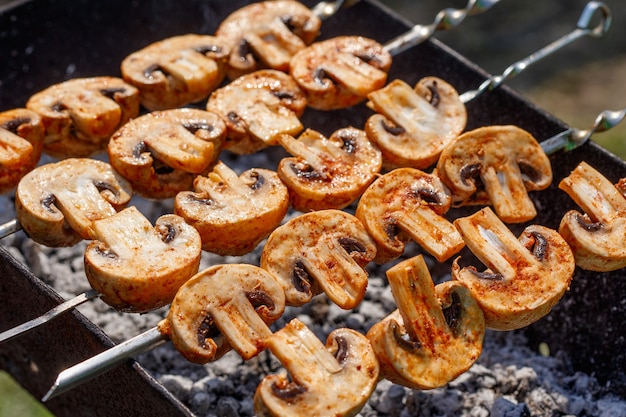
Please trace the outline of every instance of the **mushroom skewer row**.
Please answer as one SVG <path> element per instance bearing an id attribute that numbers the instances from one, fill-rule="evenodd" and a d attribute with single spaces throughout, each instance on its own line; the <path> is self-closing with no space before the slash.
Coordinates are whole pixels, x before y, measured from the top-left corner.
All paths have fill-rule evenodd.
<path id="1" fill-rule="evenodd" d="M 519 74 L 533 64 L 586 35 L 597 37 L 601 36 L 609 30 L 611 18 L 610 10 L 602 3 L 590 2 L 584 9 L 578 21 L 576 29 L 525 58 L 514 63 L 505 69 L 501 75 L 491 76 L 477 88 L 459 95 L 453 86 L 438 77 L 424 77 L 412 88 L 404 81 L 394 80 L 384 87 L 368 94 L 368 106 L 378 113 L 367 119 L 365 127 L 369 137 L 383 153 L 383 167 L 388 170 L 401 167 L 424 169 L 436 162 L 444 148 L 466 129 L 467 115 L 465 104 Z M 598 13 L 602 21 L 592 28 L 592 19 Z"/>

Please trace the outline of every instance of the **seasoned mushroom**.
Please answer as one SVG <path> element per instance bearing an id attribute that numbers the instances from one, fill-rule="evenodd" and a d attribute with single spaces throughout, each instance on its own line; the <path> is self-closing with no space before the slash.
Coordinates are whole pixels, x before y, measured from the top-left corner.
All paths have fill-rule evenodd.
<path id="1" fill-rule="evenodd" d="M 225 18 L 214 33 L 224 39 L 231 51 L 228 72 L 228 78 L 233 79 L 265 67 L 287 72 L 289 68 L 289 62 L 294 54 L 313 42 L 318 35 L 321 25 L 321 19 L 305 6 L 297 1 L 283 0 L 273 0 L 254 3 L 240 8 Z"/>
<path id="2" fill-rule="evenodd" d="M 365 267 L 375 256 L 376 248 L 360 221 L 348 213 L 337 210 L 321 210 L 296 217 L 274 230 L 270 235 L 261 255 L 260 266 L 278 278 L 285 292 L 287 305 L 302 305 L 310 301 L 312 297 L 323 292 L 342 309 L 353 309 L 364 297 L 368 279 Z"/>
<path id="3" fill-rule="evenodd" d="M 191 189 L 193 181 L 197 174 L 205 173 L 218 158 L 226 132 L 226 126 L 217 114 L 197 109 L 186 108 L 152 112 L 132 120 L 116 132 L 112 137 L 108 147 L 109 160 L 114 168 L 130 181 L 136 193 L 149 198 L 160 199 L 174 197 L 178 192 Z"/>
<path id="4" fill-rule="evenodd" d="M 383 46 L 374 40 L 357 36 L 341 36 L 312 44 L 294 55 L 290 64 L 290 73 L 303 91 L 310 107 L 320 110 L 331 110 L 349 107 L 364 101 L 368 94 L 383 87 L 387 79 L 387 72 L 390 68 L 392 59 L 390 54 L 384 50 Z"/>
<path id="5" fill-rule="evenodd" d="M 44 152 L 57 158 L 78 157 L 86 157 L 105 149 L 111 135 L 126 122 L 139 114 L 139 91 L 119 78 L 102 76 L 104 77 L 82 78 L 72 79 L 49 87 L 35 94 L 28 101 L 25 107 L 40 114 L 45 127 Z"/>
<path id="6" fill-rule="evenodd" d="M 31 110 L 18 108 L 11 110 L 0 112 L 0 194 L 13 189 L 24 175 L 34 169 L 39 161 L 43 149 L 44 127 L 40 116 Z"/>
<path id="7" fill-rule="evenodd" d="M 127 56 L 121 63 L 121 73 L 126 82 L 136 87 L 140 92 L 141 104 L 150 111 L 170 109 L 180 107 L 203 100 L 220 84 L 225 77 L 229 51 L 225 41 L 214 36 L 191 34 L 188 34 L 169 38 L 155 42 Z"/>
<path id="8" fill-rule="evenodd" d="M 420 255 L 404 261 L 387 270 L 387 276 L 398 309 L 371 328 L 367 335 L 380 362 L 381 376 L 395 383 L 414 389 L 431 389 L 441 387 L 451 381 L 470 368 L 480 355 L 485 331 L 485 324 L 482 311 L 467 288 L 460 282 L 444 282 L 435 286 L 429 272 L 423 257 Z"/>
<path id="9" fill-rule="evenodd" d="M 452 274 L 453 279 L 463 282 L 469 289 L 483 311 L 487 327 L 498 330 L 511 330 L 527 326 L 544 317 L 561 298 L 569 286 L 575 267 L 572 251 L 562 237 L 555 231 L 539 225 L 532 225 L 525 228 L 518 240 L 488 206 L 471 216 L 457 219 L 453 221 L 461 233 L 468 247 L 487 268 L 483 273 L 470 266 L 461 268 L 458 257 L 453 263 Z"/>
<path id="10" fill-rule="evenodd" d="M 261 70 L 241 77 L 212 93 L 207 104 L 207 110 L 220 114 L 226 123 L 228 130 L 227 139 L 223 147 L 237 154 L 249 154 L 271 145 L 275 145 L 278 137 L 283 134 L 296 135 L 304 128 L 299 118 L 303 113 L 306 106 L 306 100 L 293 79 L 288 75 L 279 71 L 271 70 Z"/>
<path id="11" fill-rule="evenodd" d="M 166 319 L 159 324 L 159 328 L 162 333 L 169 335 L 176 349 L 189 361 L 202 364 L 217 360 L 232 348 L 245 359 L 250 359 L 266 348 L 266 340 L 272 333 L 268 327 L 282 315 L 285 306 L 284 293 L 274 277 L 259 267 L 243 264 L 225 264 L 210 267 L 192 277 L 177 293 Z"/>
<path id="12" fill-rule="evenodd" d="M 599 271 L 612 271 L 626 267 L 626 186 L 620 193 L 619 186 L 626 184 L 626 178 L 621 179 L 619 184 L 614 185 L 598 171 L 583 161 L 565 178 L 560 182 L 559 188 L 565 191 L 583 210 L 585 215 L 575 210 L 568 211 L 561 221 L 559 228 L 560 233 L 572 248 L 576 261 L 576 265 L 586 270 Z"/>
<path id="13" fill-rule="evenodd" d="M 278 167 L 278 174 L 289 189 L 291 202 L 294 209 L 301 211 L 344 208 L 356 200 L 370 184 L 381 169 L 382 158 L 379 150 L 369 142 L 364 131 L 351 127 L 338 130 L 328 138 L 308 128 L 297 140 L 287 135 L 280 136 L 277 141 L 293 156 L 281 160 Z"/>
<path id="14" fill-rule="evenodd" d="M 384 87 L 369 94 L 369 106 L 378 113 L 368 118 L 365 127 L 368 136 L 381 150 L 383 157 L 383 166 L 388 170 L 400 167 L 410 167 L 424 169 L 434 164 L 445 147 L 464 131 L 467 120 L 467 113 L 465 107 L 454 87 L 438 77 L 425 77 L 418 82 L 413 89 L 403 81 L 395 80 Z"/>
<path id="15" fill-rule="evenodd" d="M 198 271 L 201 257 L 201 244 L 198 232 L 181 218 L 172 214 L 161 216 L 153 228 L 150 223 L 135 207 L 131 206 L 109 217 L 94 221 L 91 232 L 92 242 L 87 246 L 84 256 L 85 273 L 91 286 L 102 295 L 102 300 L 121 311 L 144 312 L 158 308 L 170 303 L 181 286 Z"/>
<path id="16" fill-rule="evenodd" d="M 550 161 L 535 138 L 523 129 L 515 126 L 490 126 L 476 129 L 461 135 L 443 150 L 437 165 L 437 173 L 452 193 L 454 203 L 462 205 L 481 204 L 492 204 L 499 217 L 506 223 L 519 223 L 533 219 L 536 215 L 536 209 L 527 191 L 547 189 L 553 179 Z"/>
<path id="17" fill-rule="evenodd" d="M 363 407 L 373 392 L 378 382 L 379 366 L 378 361 L 367 338 L 353 330 L 345 328 L 337 329 L 330 333 L 325 346 L 300 320 L 294 319 L 283 328 L 275 333 L 266 340 L 268 347 L 284 366 L 287 372 L 266 376 L 258 386 L 254 398 L 255 415 L 276 417 L 303 416 L 355 416 Z"/>
<path id="18" fill-rule="evenodd" d="M 90 230 L 94 221 L 111 216 L 121 209 L 130 201 L 132 194 L 132 186 L 107 163 L 93 159 L 69 159 L 58 162 L 39 166 L 23 177 L 16 189 L 16 211 L 17 219 L 24 230 L 34 241 L 47 246 L 56 247 L 73 245 L 84 239 L 90 239 Z"/>
<path id="19" fill-rule="evenodd" d="M 444 216 L 451 206 L 451 195 L 447 188 L 436 175 L 428 174 L 414 168 L 399 168 L 379 177 L 362 195 L 357 206 L 355 215 L 363 224 L 377 246 L 376 262 L 382 264 L 392 261 L 403 254 L 405 242 L 412 239 L 440 261 L 444 261 L 462 249 L 465 244 L 457 229 Z"/>
<path id="20" fill-rule="evenodd" d="M 222 255 L 240 256 L 251 251 L 278 226 L 287 213 L 289 206 L 288 190 L 275 172 L 264 169 L 249 169 L 239 176 L 222 162 L 218 162 L 209 176 L 198 176 L 194 182 L 194 191 L 177 193 L 174 204 L 174 211 L 200 232 L 204 250 Z"/>

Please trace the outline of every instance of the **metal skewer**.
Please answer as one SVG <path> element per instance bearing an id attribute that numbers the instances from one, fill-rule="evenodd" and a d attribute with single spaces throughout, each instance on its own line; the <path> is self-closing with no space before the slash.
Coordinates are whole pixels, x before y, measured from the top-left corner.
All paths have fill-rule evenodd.
<path id="1" fill-rule="evenodd" d="M 317 16 L 322 20 L 324 20 L 332 16 L 339 10 L 343 8 L 348 8 L 354 6 L 362 0 L 337 0 L 335 1 L 321 1 L 311 8 L 311 12 Z"/>

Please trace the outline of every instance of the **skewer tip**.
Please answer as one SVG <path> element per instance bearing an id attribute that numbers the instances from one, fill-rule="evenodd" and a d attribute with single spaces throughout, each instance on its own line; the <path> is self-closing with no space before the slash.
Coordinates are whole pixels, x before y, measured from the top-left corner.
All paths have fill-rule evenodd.
<path id="1" fill-rule="evenodd" d="M 60 392 L 57 392 L 59 385 L 58 378 L 53 385 L 43 397 L 42 396 L 41 402 L 45 402 L 44 403 L 60 394 Z"/>

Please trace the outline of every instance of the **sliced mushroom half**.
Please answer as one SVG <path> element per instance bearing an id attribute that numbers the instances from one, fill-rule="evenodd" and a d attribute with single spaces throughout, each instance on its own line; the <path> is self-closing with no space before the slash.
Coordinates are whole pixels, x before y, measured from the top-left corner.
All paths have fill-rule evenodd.
<path id="1" fill-rule="evenodd" d="M 49 87 L 35 94 L 28 101 L 25 107 L 40 114 L 45 128 L 44 152 L 57 158 L 86 157 L 105 150 L 110 137 L 114 132 L 129 120 L 140 113 L 139 91 L 119 78 L 102 76 L 90 78 L 76 78 Z"/>
<path id="2" fill-rule="evenodd" d="M 239 176 L 223 162 L 218 162 L 211 173 L 206 176 L 198 176 L 194 182 L 194 191 L 177 193 L 174 204 L 174 211 L 200 232 L 204 250 L 222 255 L 240 256 L 251 251 L 278 226 L 287 213 L 289 206 L 288 190 L 275 172 L 264 169 L 249 169 Z"/>
<path id="3" fill-rule="evenodd" d="M 438 77 L 427 77 L 422 79 L 412 88 L 402 80 L 394 80 L 384 87 L 369 94 L 369 106 L 378 113 L 368 118 L 365 129 L 369 137 L 381 150 L 383 157 L 383 166 L 388 170 L 400 167 L 410 167 L 424 169 L 436 163 L 443 149 L 466 129 L 467 113 L 464 105 L 454 87 Z"/>
<path id="4" fill-rule="evenodd" d="M 519 223 L 531 220 L 536 216 L 536 209 L 533 202 L 528 195 L 528 191 L 547 189 L 552 180 L 552 171 L 550 161 L 540 145 L 533 136 L 519 127 L 507 125 L 482 127 L 463 134 L 443 150 L 437 165 L 437 173 L 452 193 L 454 203 L 460 205 L 483 204 L 492 204 L 499 217 L 506 223 Z"/>
<path id="5" fill-rule="evenodd" d="M 485 323 L 482 311 L 470 292 L 462 283 L 448 281 L 435 286 L 423 257 L 420 255 L 401 262 L 387 271 L 387 276 L 398 309 L 371 328 L 367 335 L 380 362 L 381 376 L 395 383 L 414 389 L 433 389 L 443 386 L 469 369 L 481 354 L 485 328 Z"/>
<path id="6" fill-rule="evenodd" d="M 367 272 L 363 269 L 376 255 L 376 246 L 359 220 L 345 212 L 337 210 L 321 210 L 296 217 L 276 229 L 271 233 L 263 250 L 260 263 L 262 267 L 278 278 L 285 292 L 287 305 L 302 305 L 310 301 L 312 297 L 323 292 L 342 309 L 350 309 L 359 304 L 364 297 L 368 279 Z"/>
<path id="7" fill-rule="evenodd" d="M 337 329 L 330 333 L 325 345 L 301 322 L 295 319 L 266 340 L 268 347 L 284 366 L 287 372 L 266 376 L 258 386 L 254 398 L 255 413 L 259 416 L 287 417 L 292 416 L 355 416 L 363 407 L 373 392 L 378 382 L 379 366 L 378 361 L 367 338 L 353 330 L 345 328 Z"/>
<path id="8" fill-rule="evenodd" d="M 91 234 L 93 241 L 87 246 L 84 256 L 85 272 L 91 286 L 102 295 L 102 300 L 121 311 L 146 312 L 169 304 L 180 287 L 199 270 L 201 251 L 201 244 L 198 232 L 177 215 L 165 215 L 158 218 L 154 227 L 135 207 L 131 206 L 109 217 L 94 222 Z"/>
<path id="9" fill-rule="evenodd" d="M 528 326 L 548 314 L 569 287 L 575 267 L 574 257 L 570 248 L 563 238 L 554 230 L 538 225 L 527 226 L 517 240 L 512 233 L 493 212 L 487 207 L 468 217 L 458 218 L 454 222 L 465 240 L 467 246 L 482 263 L 488 267 L 485 271 L 479 271 L 473 266 L 460 267 L 458 258 L 453 262 L 452 277 L 466 285 L 483 310 L 487 327 L 498 330 L 511 330 Z"/>
<path id="10" fill-rule="evenodd" d="M 452 199 L 449 190 L 436 175 L 428 174 L 414 168 L 398 168 L 379 177 L 362 195 L 357 206 L 355 215 L 363 224 L 377 245 L 376 263 L 383 264 L 391 261 L 402 255 L 406 241 L 414 241 L 440 261 L 446 260 L 461 250 L 465 244 L 461 236 L 453 224 L 446 219 L 444 215 L 450 208 Z"/>
<path id="11" fill-rule="evenodd" d="M 277 138 L 282 134 L 296 135 L 302 131 L 303 126 L 299 119 L 306 107 L 306 99 L 293 79 L 288 75 L 282 72 L 274 70 L 261 70 L 242 76 L 212 93 L 207 104 L 207 109 L 221 115 L 227 125 L 228 133 L 224 148 L 237 154 L 250 154 L 268 146 L 277 144 Z"/>
<path id="12" fill-rule="evenodd" d="M 126 124 L 113 135 L 108 146 L 108 154 L 111 165 L 131 183 L 136 193 L 148 198 L 159 199 L 174 197 L 178 192 L 191 189 L 195 177 L 199 174 L 205 173 L 218 158 L 226 132 L 226 127 L 219 115 L 203 110 L 186 108 L 152 112 L 135 119 Z"/>
<path id="13" fill-rule="evenodd" d="M 560 222 L 559 231 L 572 248 L 576 261 L 576 265 L 586 270 L 599 271 L 612 271 L 626 267 L 626 192 L 619 190 L 619 183 L 615 186 L 598 171 L 583 161 L 565 178 L 559 183 L 559 188 L 565 191 L 583 210 L 584 214 L 574 210 L 568 211 Z M 626 178 L 621 180 L 621 184 L 626 184 Z"/>
<path id="14" fill-rule="evenodd" d="M 24 230 L 34 241 L 47 246 L 56 247 L 73 245 L 84 239 L 90 239 L 93 222 L 113 215 L 130 201 L 132 194 L 132 186 L 107 163 L 93 159 L 80 159 L 73 158 L 54 163 L 46 164 L 36 168 L 22 178 L 16 189 L 16 213 L 18 221 Z"/>
<path id="15" fill-rule="evenodd" d="M 215 32 L 216 36 L 224 39 L 231 51 L 228 72 L 228 77 L 234 79 L 242 75 L 264 68 L 274 69 L 287 72 L 289 68 L 289 63 L 293 55 L 313 42 L 318 35 L 321 25 L 321 19 L 300 2 L 288 0 L 274 0 L 254 3 L 243 7 L 232 13 L 223 20 Z"/>
<path id="16" fill-rule="evenodd" d="M 225 41 L 214 36 L 190 34 L 168 38 L 155 42 L 127 56 L 121 63 L 121 72 L 125 81 L 134 86 L 139 90 L 142 105 L 150 111 L 175 108 L 198 102 L 208 97 L 213 90 L 222 82 L 226 73 L 226 65 L 229 55 L 229 51 Z"/>
<path id="17" fill-rule="evenodd" d="M 338 130 L 328 138 L 308 128 L 297 140 L 290 136 L 282 134 L 277 141 L 293 156 L 281 160 L 278 167 L 278 174 L 289 189 L 291 202 L 294 209 L 305 212 L 313 210 L 330 209 L 342 209 L 356 200 L 371 183 L 382 167 L 381 152 L 368 140 L 364 131 L 351 127 Z"/>
<path id="18" fill-rule="evenodd" d="M 19 108 L 0 112 L 0 195 L 16 187 L 22 177 L 36 167 L 42 154 L 44 134 L 44 127 L 40 116 L 31 110 Z"/>
<path id="19" fill-rule="evenodd" d="M 266 348 L 266 340 L 273 334 L 268 326 L 281 317 L 285 306 L 284 293 L 274 277 L 259 267 L 245 264 L 225 264 L 210 267 L 198 273 L 180 288 L 172 304 L 167 317 L 159 326 L 162 333 L 168 334 L 177 350 L 189 361 L 202 364 L 217 360 L 232 347 L 243 359 L 250 359 Z"/>
<path id="20" fill-rule="evenodd" d="M 377 41 L 359 36 L 342 36 L 318 42 L 316 42 L 294 55 L 290 64 L 290 73 L 304 92 L 309 106 L 319 110 L 331 110 L 351 107 L 365 100 L 368 94 L 383 87 L 387 80 L 387 73 L 391 65 L 392 59 L 390 54 Z"/>

